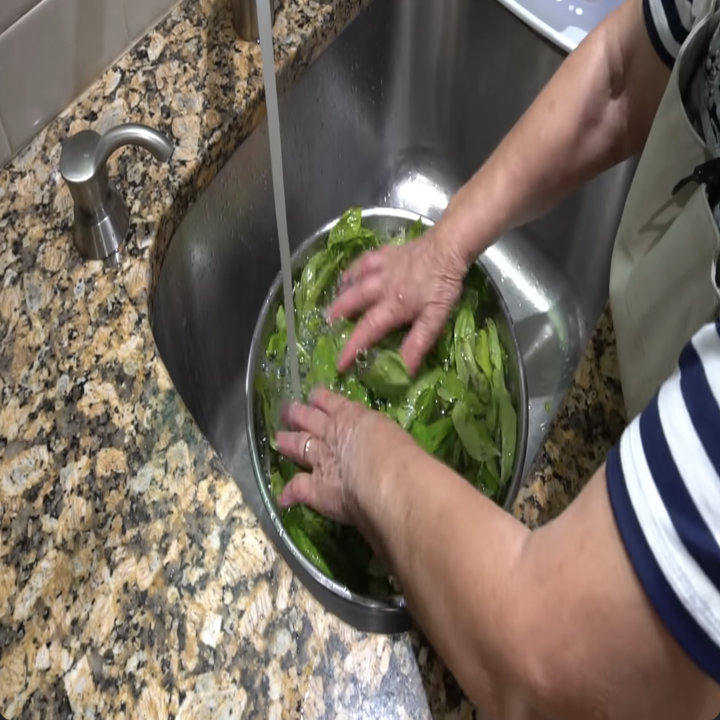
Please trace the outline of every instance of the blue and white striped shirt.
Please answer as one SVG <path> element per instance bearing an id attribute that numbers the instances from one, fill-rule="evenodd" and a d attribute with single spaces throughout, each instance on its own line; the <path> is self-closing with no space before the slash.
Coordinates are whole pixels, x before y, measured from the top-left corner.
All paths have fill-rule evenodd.
<path id="1" fill-rule="evenodd" d="M 645 23 L 652 43 L 659 56 L 668 66 L 672 67 L 681 47 L 697 19 L 703 15 L 708 5 L 704 2 L 701 9 L 697 0 L 666 0 L 643 0 L 643 4 Z"/>
<path id="2" fill-rule="evenodd" d="M 619 531 L 633 566 L 653 606 L 668 629 L 685 652 L 713 680 L 720 684 L 720 441 L 720 324 L 710 324 L 701 329 L 683 349 L 676 372 L 668 379 L 646 409 L 626 429 L 619 444 L 608 454 L 606 469 L 610 499 Z M 651 42 L 661 59 L 671 68 L 694 24 L 708 13 L 711 0 L 643 0 L 645 22 Z M 716 157 L 720 155 L 720 69 L 720 29 L 715 31 L 705 58 L 695 71 L 688 115 Z M 720 208 L 713 208 L 716 221 L 720 216 Z"/>
<path id="3" fill-rule="evenodd" d="M 709 677 L 720 684 L 720 322 L 702 327 L 682 351 L 677 368 L 645 410 L 626 429 L 619 443 L 609 454 L 606 467 L 609 496 L 619 531 L 635 570 L 652 604 L 668 629 L 688 655 Z"/>

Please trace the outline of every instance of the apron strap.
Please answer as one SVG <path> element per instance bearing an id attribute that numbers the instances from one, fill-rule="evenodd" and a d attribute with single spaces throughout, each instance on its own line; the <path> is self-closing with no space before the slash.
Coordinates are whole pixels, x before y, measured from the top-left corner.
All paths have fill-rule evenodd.
<path id="1" fill-rule="evenodd" d="M 715 12 L 719 4 L 719 0 L 692 0 L 692 10 L 693 24 L 697 24 L 709 15 Z"/>
<path id="2" fill-rule="evenodd" d="M 691 182 L 701 185 L 705 185 L 709 203 L 712 208 L 720 202 L 720 158 L 714 158 L 695 167 L 692 173 L 686 176 L 679 181 L 672 190 L 672 195 L 675 196 L 680 190 Z"/>

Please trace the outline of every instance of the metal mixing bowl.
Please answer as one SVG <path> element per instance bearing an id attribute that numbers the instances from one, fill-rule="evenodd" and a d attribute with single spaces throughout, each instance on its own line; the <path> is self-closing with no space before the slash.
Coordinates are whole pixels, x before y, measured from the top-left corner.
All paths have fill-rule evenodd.
<path id="1" fill-rule="evenodd" d="M 388 600 L 377 600 L 351 592 L 348 588 L 325 576 L 301 554 L 284 529 L 281 517 L 270 490 L 266 462 L 266 448 L 260 444 L 265 435 L 261 415 L 255 407 L 254 379 L 261 363 L 265 348 L 273 330 L 274 310 L 282 298 L 281 276 L 279 272 L 269 291 L 258 318 L 251 343 L 246 376 L 248 446 L 259 491 L 271 522 L 273 542 L 300 580 L 327 609 L 349 624 L 363 631 L 385 633 L 403 632 L 410 628 L 412 622 L 404 600 L 401 596 Z M 505 492 L 502 505 L 507 511 L 511 508 L 521 485 L 528 433 L 528 399 L 524 367 L 508 310 L 496 284 L 489 275 L 485 273 L 497 301 L 493 315 L 500 338 L 508 354 L 507 385 L 517 412 L 517 447 L 513 472 Z M 427 228 L 433 224 L 430 220 L 408 211 L 384 208 L 363 209 L 363 224 L 387 235 L 396 234 L 403 227 L 419 219 Z M 293 272 L 301 268 L 318 244 L 324 242 L 339 218 L 322 228 L 304 242 L 292 256 Z"/>

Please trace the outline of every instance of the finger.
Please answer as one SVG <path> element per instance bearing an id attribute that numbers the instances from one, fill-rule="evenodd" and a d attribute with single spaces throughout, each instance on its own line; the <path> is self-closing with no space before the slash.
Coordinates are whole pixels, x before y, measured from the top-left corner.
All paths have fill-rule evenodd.
<path id="1" fill-rule="evenodd" d="M 322 412 L 326 417 L 334 414 L 340 410 L 344 404 L 348 401 L 343 397 L 324 388 L 317 388 L 312 394 L 310 399 L 312 404 Z"/>
<path id="2" fill-rule="evenodd" d="M 414 324 L 402 343 L 401 350 L 401 355 L 411 376 L 416 373 L 426 354 L 430 351 L 437 339 L 444 325 L 443 318 L 434 319 L 421 316 Z"/>
<path id="3" fill-rule="evenodd" d="M 314 476 L 307 473 L 298 473 L 286 486 L 278 499 L 278 505 L 283 508 L 289 507 L 296 504 L 302 504 L 310 507 L 325 516 L 343 523 L 348 523 L 348 518 L 343 506 L 341 495 L 336 488 L 330 488 L 322 483 Z"/>
<path id="4" fill-rule="evenodd" d="M 338 361 L 338 368 L 341 373 L 351 366 L 360 351 L 368 350 L 384 337 L 392 330 L 404 324 L 406 318 L 401 315 L 399 306 L 390 302 L 385 302 L 372 308 L 358 324 L 342 351 Z"/>
<path id="5" fill-rule="evenodd" d="M 348 318 L 356 316 L 378 301 L 383 295 L 386 288 L 383 278 L 379 273 L 362 278 L 357 282 L 344 288 L 328 309 L 327 318 L 330 323 L 341 318 Z"/>
<path id="6" fill-rule="evenodd" d="M 304 431 L 318 437 L 323 436 L 326 421 L 326 417 L 324 413 L 316 407 L 295 402 L 291 402 L 283 412 L 283 421 L 288 430 L 295 431 Z"/>
<path id="7" fill-rule="evenodd" d="M 311 501 L 315 496 L 314 484 L 311 473 L 299 473 L 286 485 L 278 499 L 278 505 L 283 508 L 291 507 L 296 504 L 304 504 L 311 505 Z"/>
<path id="8" fill-rule="evenodd" d="M 380 270 L 384 264 L 384 253 L 380 250 L 365 252 L 361 257 L 354 261 L 342 276 L 343 283 L 348 285 L 359 281 L 360 278 L 374 273 Z"/>
<path id="9" fill-rule="evenodd" d="M 276 436 L 276 440 L 278 452 L 282 455 L 305 467 L 312 467 L 317 460 L 320 440 L 306 432 L 293 432 L 279 431 Z"/>

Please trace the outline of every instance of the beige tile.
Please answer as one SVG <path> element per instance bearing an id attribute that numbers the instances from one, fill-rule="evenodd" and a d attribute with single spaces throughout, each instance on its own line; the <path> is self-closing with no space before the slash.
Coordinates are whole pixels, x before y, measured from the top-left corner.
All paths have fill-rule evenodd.
<path id="1" fill-rule="evenodd" d="M 9 144 L 6 137 L 4 129 L 0 123 L 0 169 L 11 159 L 12 155 Z"/>
<path id="2" fill-rule="evenodd" d="M 38 4 L 42 0 L 0 0 L 0 34 L 34 6 Z"/>
<path id="3" fill-rule="evenodd" d="M 127 27 L 131 42 L 138 40 L 166 14 L 177 4 L 179 0 L 123 0 Z"/>
<path id="4" fill-rule="evenodd" d="M 11 149 L 15 151 L 23 147 L 30 139 L 90 85 L 129 45 L 122 3 L 117 0 L 44 0 L 0 36 L 0 68 L 13 68 L 12 72 L 0 72 L 0 120 L 4 126 Z"/>

